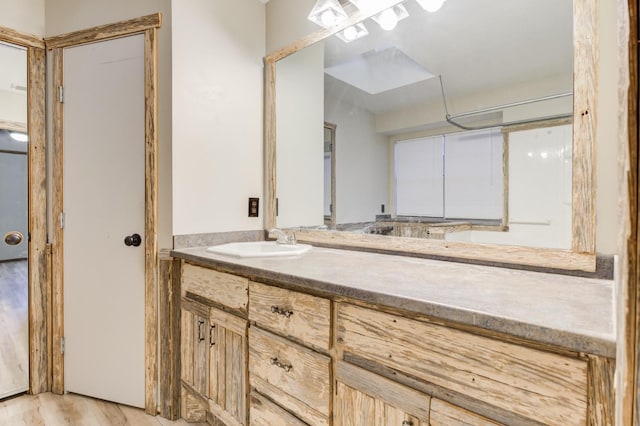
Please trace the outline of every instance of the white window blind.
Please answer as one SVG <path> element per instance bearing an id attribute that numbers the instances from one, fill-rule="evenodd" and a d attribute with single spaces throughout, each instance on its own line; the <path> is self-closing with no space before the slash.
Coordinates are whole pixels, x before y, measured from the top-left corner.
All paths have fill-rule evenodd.
<path id="1" fill-rule="evenodd" d="M 395 146 L 396 208 L 397 215 L 442 217 L 444 213 L 443 194 L 443 141 L 441 136 L 397 142 Z"/>
<path id="2" fill-rule="evenodd" d="M 503 210 L 502 196 L 503 192 L 503 181 L 502 136 L 500 129 L 489 129 L 485 130 L 465 132 L 445 135 L 445 177 L 444 181 L 445 205 L 445 218 L 490 219 L 501 219 Z"/>
<path id="3" fill-rule="evenodd" d="M 459 133 L 395 142 L 395 166 L 396 214 L 403 216 L 415 216 L 438 217 L 450 219 L 501 219 L 503 210 L 503 170 L 502 147 L 503 139 L 501 130 L 497 128 Z"/>

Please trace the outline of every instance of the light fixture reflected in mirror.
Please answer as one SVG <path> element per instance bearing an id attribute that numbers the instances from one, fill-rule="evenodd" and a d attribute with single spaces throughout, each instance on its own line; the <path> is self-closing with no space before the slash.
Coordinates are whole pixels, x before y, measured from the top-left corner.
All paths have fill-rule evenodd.
<path id="1" fill-rule="evenodd" d="M 317 0 L 308 17 L 309 20 L 324 28 L 329 28 L 334 26 L 344 20 L 348 18 L 348 16 L 340 4 L 338 0 Z"/>
<path id="2" fill-rule="evenodd" d="M 399 21 L 408 17 L 409 15 L 406 9 L 403 5 L 400 4 L 385 10 L 379 14 L 372 17 L 375 22 L 379 24 L 382 29 L 388 31 L 393 30 L 397 25 Z"/>
<path id="3" fill-rule="evenodd" d="M 24 133 L 15 132 L 11 132 L 10 135 L 11 138 L 16 141 L 21 142 L 27 142 L 28 140 L 28 135 Z"/>
<path id="4" fill-rule="evenodd" d="M 421 7 L 427 11 L 432 13 L 438 11 L 442 6 L 446 0 L 416 0 L 420 5 Z"/>
<path id="5" fill-rule="evenodd" d="M 368 31 L 363 23 L 358 23 L 353 26 L 349 27 L 342 31 L 337 33 L 336 36 L 346 43 L 349 43 L 353 41 L 368 35 Z"/>

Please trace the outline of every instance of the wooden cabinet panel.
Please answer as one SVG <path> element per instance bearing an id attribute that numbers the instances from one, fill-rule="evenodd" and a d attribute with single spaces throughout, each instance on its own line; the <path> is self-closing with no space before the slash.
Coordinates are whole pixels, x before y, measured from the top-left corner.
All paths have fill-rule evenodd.
<path id="1" fill-rule="evenodd" d="M 207 393 L 210 409 L 213 414 L 229 425 L 245 425 L 247 421 L 247 361 L 246 357 L 247 349 L 247 321 L 243 319 L 214 308 L 210 308 L 208 320 L 210 326 L 207 337 L 208 351 L 208 380 Z"/>
<path id="2" fill-rule="evenodd" d="M 330 416 L 331 381 L 330 383 L 331 361 L 329 357 L 320 354 L 256 327 L 250 327 L 249 332 L 249 370 L 252 386 L 257 388 L 261 385 L 255 378 L 260 379 L 284 393 L 302 402 L 307 406 L 326 417 Z M 273 399 L 286 407 L 286 400 Z"/>
<path id="3" fill-rule="evenodd" d="M 181 316 L 181 379 L 202 395 L 206 395 L 207 391 L 208 375 L 208 346 L 206 340 L 206 335 L 208 328 L 208 307 L 191 301 L 183 300 Z"/>
<path id="4" fill-rule="evenodd" d="M 254 282 L 249 283 L 251 302 L 249 308 L 249 319 L 260 327 L 286 337 L 293 338 L 304 344 L 327 352 L 330 347 L 330 301 L 325 299 L 293 291 Z"/>
<path id="5" fill-rule="evenodd" d="M 308 426 L 307 424 L 261 395 L 253 392 L 250 397 L 250 422 L 251 426 L 274 426 L 278 425 L 295 426 Z"/>
<path id="6" fill-rule="evenodd" d="M 497 423 L 472 413 L 466 410 L 443 401 L 433 398 L 431 402 L 430 421 L 430 426 L 500 426 L 500 423 Z"/>
<path id="7" fill-rule="evenodd" d="M 431 398 L 427 395 L 355 366 L 342 362 L 336 362 L 336 394 L 334 402 L 334 426 L 429 426 L 429 410 Z"/>
<path id="8" fill-rule="evenodd" d="M 444 327 L 371 310 L 340 302 L 337 314 L 337 341 L 341 349 L 401 371 L 431 383 L 441 386 L 542 423 L 564 425 L 582 425 L 586 423 L 587 403 L 587 361 L 545 352 L 491 339 Z"/>
<path id="9" fill-rule="evenodd" d="M 248 301 L 248 279 L 241 277 L 201 267 L 183 262 L 181 274 L 181 292 L 184 297 L 188 291 L 192 293 L 224 306 L 242 313 L 246 313 Z"/>

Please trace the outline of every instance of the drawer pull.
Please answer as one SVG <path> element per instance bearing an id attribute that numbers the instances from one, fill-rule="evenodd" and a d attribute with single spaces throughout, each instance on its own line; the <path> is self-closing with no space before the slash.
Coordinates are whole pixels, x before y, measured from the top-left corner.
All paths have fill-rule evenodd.
<path id="1" fill-rule="evenodd" d="M 283 369 L 285 372 L 289 372 L 292 368 L 292 365 L 290 364 L 285 364 L 279 361 L 280 360 L 276 357 L 271 357 L 270 360 L 271 364 Z"/>
<path id="2" fill-rule="evenodd" d="M 200 342 L 201 342 L 205 340 L 205 336 L 204 327 L 205 321 L 203 320 L 198 320 L 198 337 Z"/>
<path id="3" fill-rule="evenodd" d="M 413 422 L 409 420 L 405 420 L 403 421 L 401 426 L 413 426 Z"/>
<path id="4" fill-rule="evenodd" d="M 293 316 L 293 311 L 287 310 L 285 310 L 277 306 L 271 306 L 271 312 L 274 313 L 281 315 L 282 315 L 287 318 L 289 318 L 292 314 Z"/>
<path id="5" fill-rule="evenodd" d="M 210 329 L 209 338 L 210 342 L 210 346 L 214 346 L 216 343 L 216 332 L 215 334 L 216 329 L 216 325 L 211 325 Z"/>

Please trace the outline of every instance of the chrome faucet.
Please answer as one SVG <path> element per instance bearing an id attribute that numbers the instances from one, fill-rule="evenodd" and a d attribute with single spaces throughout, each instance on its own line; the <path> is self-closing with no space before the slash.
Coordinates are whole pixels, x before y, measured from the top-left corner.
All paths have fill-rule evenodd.
<path id="1" fill-rule="evenodd" d="M 280 244 L 294 245 L 296 244 L 296 240 L 295 233 L 292 232 L 291 235 L 287 235 L 286 233 L 281 230 L 277 228 L 275 228 L 270 230 L 270 233 L 276 234 L 277 238 L 277 243 Z"/>

